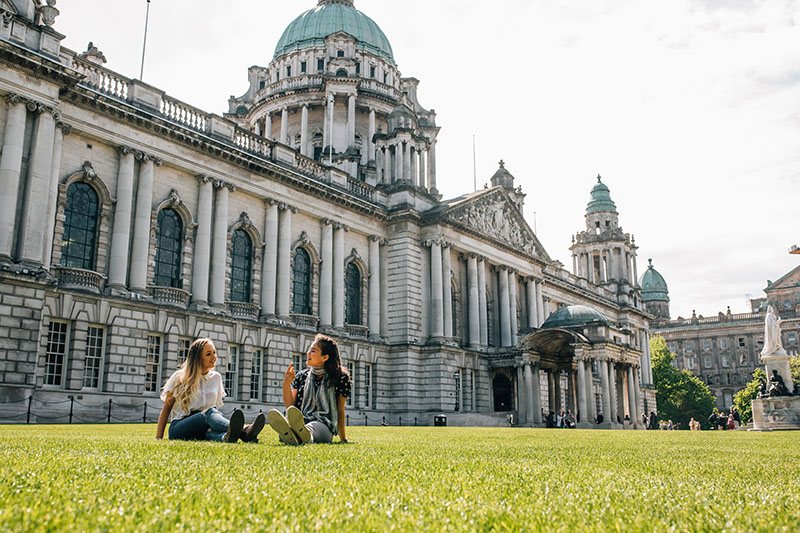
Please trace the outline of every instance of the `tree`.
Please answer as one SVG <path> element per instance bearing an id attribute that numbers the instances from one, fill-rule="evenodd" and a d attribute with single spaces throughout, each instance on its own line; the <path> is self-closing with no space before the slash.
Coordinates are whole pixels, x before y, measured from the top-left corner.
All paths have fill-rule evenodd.
<path id="1" fill-rule="evenodd" d="M 756 399 L 759 392 L 760 386 L 759 378 L 767 379 L 766 373 L 763 368 L 757 368 L 753 374 L 751 381 L 746 384 L 745 388 L 734 395 L 734 405 L 740 413 L 741 420 L 743 424 L 749 423 L 752 419 L 752 411 L 751 400 Z M 790 359 L 790 368 L 792 380 L 795 384 L 800 384 L 800 356 L 795 356 Z M 787 387 L 791 390 L 791 386 L 787 383 Z"/>
<path id="2" fill-rule="evenodd" d="M 687 429 L 690 418 L 700 421 L 704 428 L 708 426 L 707 419 L 714 407 L 715 399 L 704 382 L 687 370 L 679 370 L 672 365 L 675 355 L 670 352 L 663 337 L 657 336 L 651 339 L 650 345 L 654 384 L 656 389 L 656 400 L 660 420 L 665 420 L 669 419 Z"/>

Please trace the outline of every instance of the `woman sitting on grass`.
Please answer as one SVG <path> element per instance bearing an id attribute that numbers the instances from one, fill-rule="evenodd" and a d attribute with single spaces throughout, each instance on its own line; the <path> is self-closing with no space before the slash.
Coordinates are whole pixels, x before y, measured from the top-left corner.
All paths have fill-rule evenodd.
<path id="1" fill-rule="evenodd" d="M 169 427 L 169 438 L 180 440 L 209 440 L 229 442 L 235 442 L 241 438 L 244 442 L 257 442 L 257 436 L 265 424 L 264 413 L 259 413 L 252 424 L 244 427 L 244 413 L 236 408 L 228 421 L 218 409 L 222 407 L 225 394 L 221 375 L 214 370 L 217 357 L 216 350 L 212 341 L 206 338 L 196 340 L 191 344 L 186 361 L 168 380 L 162 390 L 161 398 L 164 403 L 158 422 L 156 438 L 161 440 L 168 420 L 172 420 Z"/>
<path id="2" fill-rule="evenodd" d="M 317 335 L 307 352 L 306 369 L 296 375 L 292 364 L 287 368 L 283 383 L 283 400 L 287 409 L 285 418 L 278 410 L 272 410 L 267 414 L 270 425 L 280 436 L 280 440 L 287 444 L 312 443 L 331 443 L 334 435 L 338 433 L 341 442 L 347 442 L 345 429 L 345 403 L 350 394 L 351 384 L 350 377 L 342 367 L 337 343 L 332 338 L 322 335 Z"/>

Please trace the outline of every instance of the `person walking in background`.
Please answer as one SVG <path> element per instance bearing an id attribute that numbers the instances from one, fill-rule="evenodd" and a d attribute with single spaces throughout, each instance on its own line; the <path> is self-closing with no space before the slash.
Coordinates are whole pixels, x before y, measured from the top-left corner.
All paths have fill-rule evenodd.
<path id="1" fill-rule="evenodd" d="M 642 412 L 642 424 L 646 429 L 649 425 L 648 420 L 648 416 L 646 412 Z"/>
<path id="2" fill-rule="evenodd" d="M 237 442 L 240 438 L 246 442 L 257 442 L 257 437 L 265 422 L 264 414 L 260 413 L 251 425 L 244 427 L 244 413 L 236 408 L 229 421 L 219 410 L 222 406 L 225 393 L 221 375 L 214 370 L 218 354 L 211 339 L 203 338 L 196 340 L 190 345 L 186 361 L 167 381 L 162 390 L 161 398 L 164 403 L 157 425 L 156 438 L 162 439 L 167 422 L 171 420 L 168 433 L 170 440 L 209 440 L 229 442 Z"/>
<path id="3" fill-rule="evenodd" d="M 710 425 L 710 429 L 712 430 L 716 430 L 717 428 L 717 413 L 716 409 L 714 409 L 709 417 L 708 416 L 708 421 Z"/>
<path id="4" fill-rule="evenodd" d="M 731 409 L 731 413 L 733 416 L 736 427 L 740 427 L 741 425 L 741 420 L 740 415 L 738 410 L 734 405 Z"/>
<path id="5" fill-rule="evenodd" d="M 337 343 L 330 337 L 318 334 L 307 351 L 306 368 L 296 375 L 292 364 L 287 368 L 283 383 L 283 400 L 287 409 L 285 418 L 279 411 L 273 409 L 268 414 L 268 420 L 271 427 L 279 434 L 281 441 L 287 444 L 312 443 L 331 443 L 334 435 L 338 434 L 341 443 L 347 442 L 346 427 L 345 405 L 351 391 L 351 378 L 342 366 Z"/>
<path id="6" fill-rule="evenodd" d="M 732 430 L 736 429 L 736 428 L 734 416 L 731 412 L 728 417 L 727 424 L 727 429 Z"/>
<path id="7" fill-rule="evenodd" d="M 659 428 L 659 418 L 655 411 L 651 410 L 649 416 L 649 429 L 652 430 L 658 430 Z"/>

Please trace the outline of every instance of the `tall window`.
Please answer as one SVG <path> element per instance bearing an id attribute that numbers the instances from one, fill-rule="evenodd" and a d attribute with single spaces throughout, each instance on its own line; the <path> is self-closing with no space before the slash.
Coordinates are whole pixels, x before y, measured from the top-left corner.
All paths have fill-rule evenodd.
<path id="1" fill-rule="evenodd" d="M 145 392 L 157 392 L 159 387 L 159 380 L 161 356 L 161 348 L 162 338 L 158 335 L 147 335 L 147 346 L 145 372 Z"/>
<path id="2" fill-rule="evenodd" d="M 88 330 L 84 363 L 84 371 L 83 388 L 100 389 L 100 378 L 102 370 L 102 366 L 104 347 L 104 329 L 100 327 L 89 326 Z"/>
<path id="3" fill-rule="evenodd" d="M 373 408 L 372 396 L 373 396 L 373 365 L 367 362 L 364 366 L 364 408 Z"/>
<path id="4" fill-rule="evenodd" d="M 60 264 L 66 267 L 93 270 L 95 266 L 95 247 L 98 222 L 98 196 L 92 187 L 83 182 L 75 182 L 70 185 L 67 191 L 67 204 L 65 210 L 64 232 L 61 251 L 62 255 Z"/>
<path id="5" fill-rule="evenodd" d="M 455 411 L 460 411 L 463 403 L 462 398 L 462 376 L 461 369 L 457 369 L 454 374 L 455 390 Z"/>
<path id="6" fill-rule="evenodd" d="M 232 239 L 231 274 L 231 301 L 238 302 L 251 302 L 251 297 L 252 246 L 252 242 L 248 234 L 244 230 L 238 229 L 233 232 Z"/>
<path id="7" fill-rule="evenodd" d="M 237 372 L 239 356 L 239 346 L 235 345 L 229 345 L 229 354 L 225 376 L 225 388 L 228 395 L 231 399 L 237 399 Z"/>
<path id="8" fill-rule="evenodd" d="M 305 354 L 293 354 L 292 359 L 293 367 L 296 373 L 298 373 L 304 368 L 305 364 Z"/>
<path id="9" fill-rule="evenodd" d="M 362 325 L 362 320 L 361 275 L 357 266 L 352 262 L 347 265 L 345 278 L 346 300 L 346 323 L 353 325 Z"/>
<path id="10" fill-rule="evenodd" d="M 346 405 L 352 408 L 354 405 L 354 399 L 356 394 L 355 373 L 354 371 L 355 367 L 354 363 L 351 361 L 347 361 L 345 365 L 351 380 L 351 395 L 347 399 Z"/>
<path id="11" fill-rule="evenodd" d="M 730 366 L 730 364 L 729 359 L 727 355 L 722 355 L 721 358 L 721 365 L 726 368 Z"/>
<path id="12" fill-rule="evenodd" d="M 722 350 L 727 350 L 728 348 L 728 339 L 726 338 L 720 338 L 718 341 L 719 349 Z"/>
<path id="13" fill-rule="evenodd" d="M 695 367 L 694 358 L 689 357 L 686 361 L 687 361 L 687 368 L 691 370 L 693 370 Z"/>
<path id="14" fill-rule="evenodd" d="M 293 300 L 292 313 L 297 314 L 311 315 L 311 300 L 310 296 L 311 292 L 310 275 L 310 258 L 308 252 L 302 248 L 297 248 L 294 253 L 293 270 Z"/>
<path id="15" fill-rule="evenodd" d="M 318 59 L 317 62 L 317 68 L 318 72 L 320 72 L 324 71 L 324 59 Z"/>
<path id="16" fill-rule="evenodd" d="M 300 72 L 302 73 L 306 73 L 307 71 L 307 63 L 306 61 L 302 61 L 300 65 Z"/>
<path id="17" fill-rule="evenodd" d="M 707 369 L 712 368 L 712 357 L 710 356 L 705 356 L 703 357 L 704 367 Z"/>
<path id="18" fill-rule="evenodd" d="M 704 339 L 701 341 L 702 349 L 703 351 L 707 351 L 711 350 L 711 340 L 709 339 Z"/>
<path id="19" fill-rule="evenodd" d="M 173 209 L 164 209 L 159 212 L 157 225 L 154 285 L 164 287 L 182 288 L 181 274 L 183 227 L 180 215 Z"/>
<path id="20" fill-rule="evenodd" d="M 260 349 L 254 349 L 253 354 L 251 367 L 250 388 L 250 400 L 259 400 L 261 395 L 261 381 L 262 363 L 263 351 Z"/>
<path id="21" fill-rule="evenodd" d="M 470 374 L 470 408 L 473 413 L 477 410 L 476 404 L 477 402 L 475 371 L 471 369 Z M 534 376 L 534 378 L 538 378 L 538 376 Z"/>
<path id="22" fill-rule="evenodd" d="M 63 381 L 63 376 L 65 364 L 67 344 L 68 324 L 63 322 L 51 322 L 49 326 L 46 353 L 44 384 L 49 385 L 61 386 Z"/>
<path id="23" fill-rule="evenodd" d="M 685 341 L 684 344 L 684 352 L 689 354 L 693 353 L 694 349 L 694 342 L 692 341 Z"/>
<path id="24" fill-rule="evenodd" d="M 187 338 L 179 338 L 178 341 L 177 364 L 177 367 L 179 367 L 185 362 L 188 357 L 189 348 L 191 344 L 192 340 Z"/>

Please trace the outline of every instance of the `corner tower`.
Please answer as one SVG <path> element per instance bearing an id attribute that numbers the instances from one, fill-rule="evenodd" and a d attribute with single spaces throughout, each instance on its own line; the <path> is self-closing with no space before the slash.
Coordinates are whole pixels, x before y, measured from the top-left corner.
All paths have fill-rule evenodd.
<path id="1" fill-rule="evenodd" d="M 666 282 L 659 272 L 654 269 L 652 263 L 652 259 L 648 259 L 648 268 L 642 276 L 640 281 L 640 285 L 642 290 L 642 298 L 647 312 L 655 316 L 657 320 L 670 320 L 668 288 Z"/>
<path id="2" fill-rule="evenodd" d="M 343 171 L 353 178 L 374 185 L 409 185 L 431 194 L 436 195 L 435 143 L 438 132 L 435 112 L 422 107 L 417 99 L 418 79 L 402 77 L 395 62 L 390 42 L 378 25 L 369 17 L 355 8 L 353 0 L 319 0 L 316 7 L 301 14 L 289 24 L 278 41 L 268 67 L 252 66 L 248 73 L 250 87 L 243 96 L 230 98 L 227 117 L 245 128 L 297 151 L 300 156 Z"/>
<path id="3" fill-rule="evenodd" d="M 619 224 L 619 216 L 615 204 L 611 198 L 610 191 L 598 174 L 597 181 L 591 192 L 585 215 L 586 229 L 576 234 L 571 247 L 573 262 L 573 273 L 597 285 L 602 285 L 618 295 L 619 303 L 638 307 L 641 301 L 637 280 L 636 252 L 637 248 L 633 236 L 623 231 Z"/>

